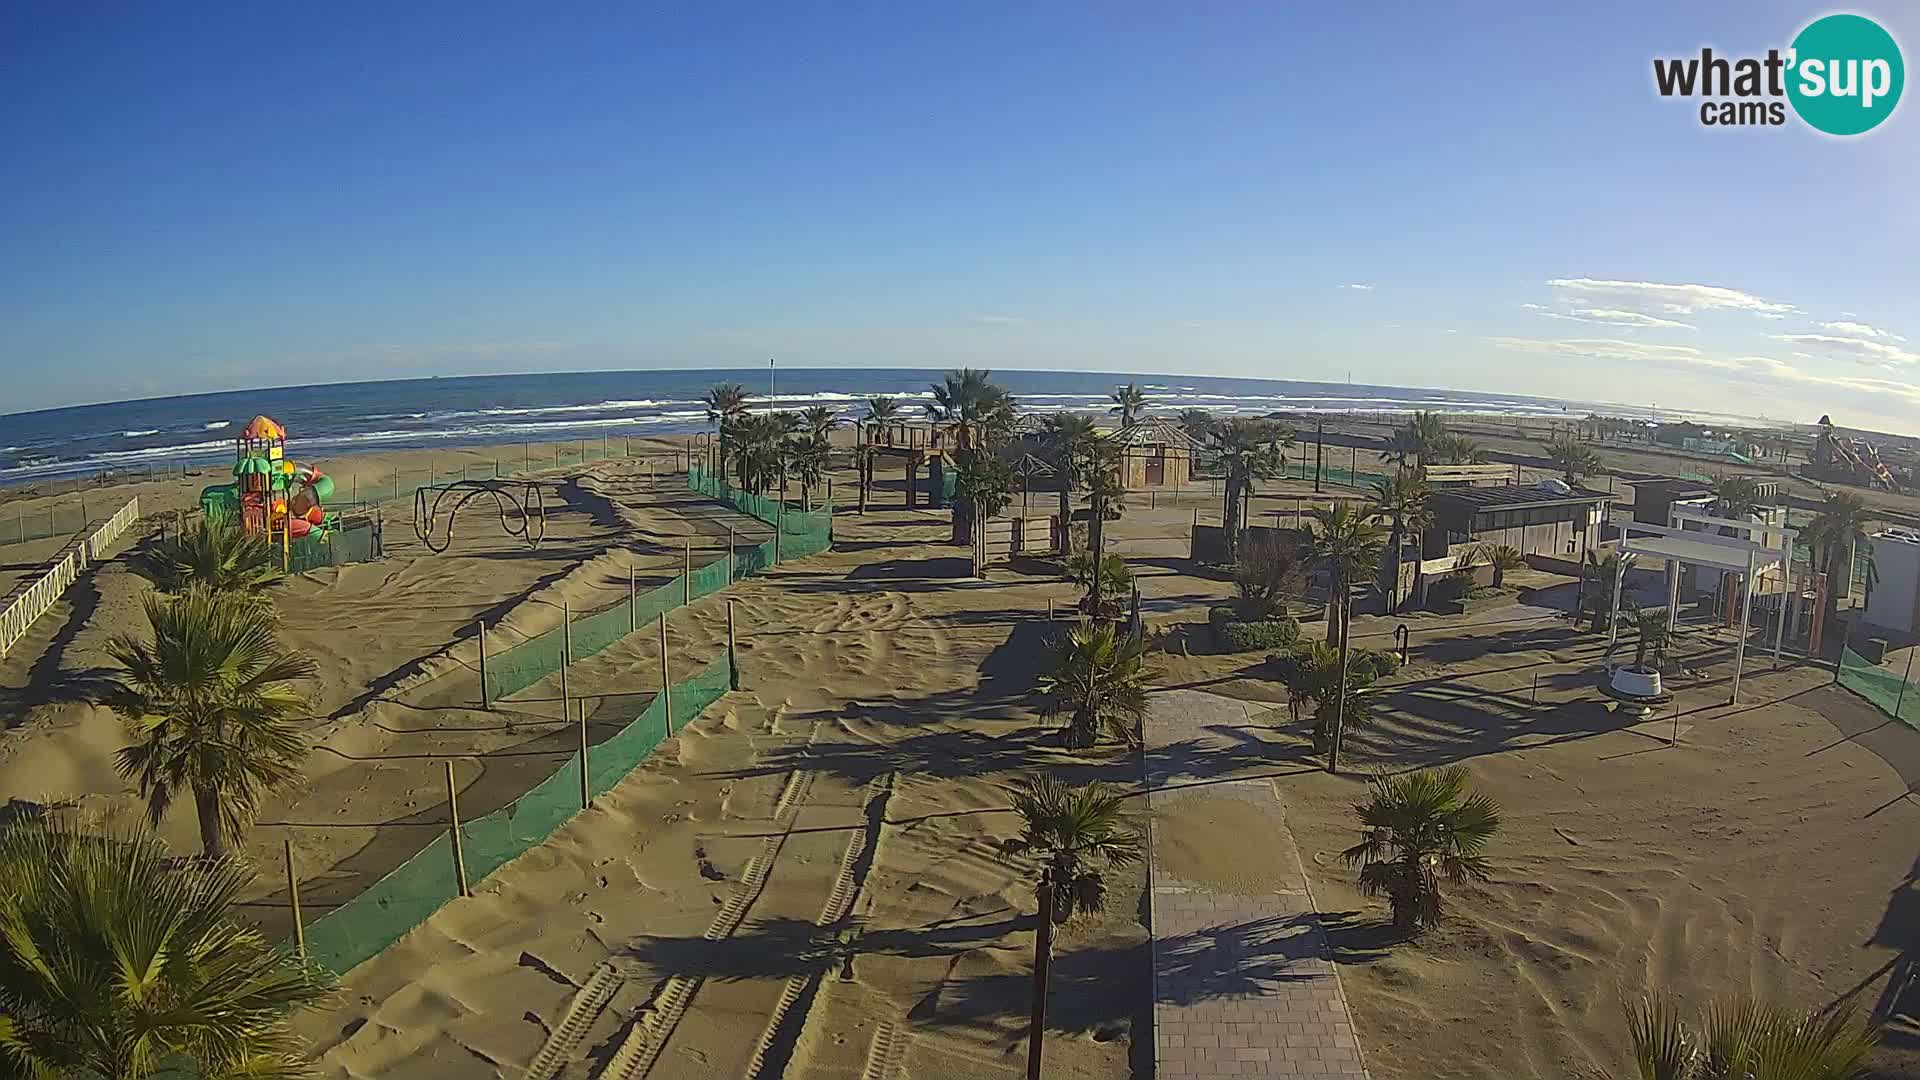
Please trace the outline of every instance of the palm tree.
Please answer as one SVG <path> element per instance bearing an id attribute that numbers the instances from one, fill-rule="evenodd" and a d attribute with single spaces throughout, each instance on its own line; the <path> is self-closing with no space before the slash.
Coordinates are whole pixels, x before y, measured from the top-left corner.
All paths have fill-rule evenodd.
<path id="1" fill-rule="evenodd" d="M 1468 436 L 1452 433 L 1446 433 L 1425 447 L 1421 454 L 1422 464 L 1483 464 L 1487 462 L 1487 452 Z"/>
<path id="2" fill-rule="evenodd" d="M 1719 516 L 1744 521 L 1749 520 L 1761 506 L 1758 484 L 1750 478 L 1742 475 L 1729 475 L 1721 479 L 1715 486 L 1715 506 Z"/>
<path id="3" fill-rule="evenodd" d="M 1212 448 L 1225 475 L 1223 523 L 1225 529 L 1227 558 L 1231 561 L 1237 558 L 1243 500 L 1255 492 L 1255 479 L 1272 479 L 1284 470 L 1284 457 L 1280 446 L 1293 446 L 1295 437 L 1291 429 L 1271 421 L 1234 417 L 1217 424 L 1211 434 Z"/>
<path id="4" fill-rule="evenodd" d="M 1663 994 L 1652 994 L 1626 1006 L 1629 1035 L 1633 1048 L 1634 1080 L 1848 1080 L 1861 1074 L 1879 1036 L 1873 1025 L 1857 1020 L 1850 1004 L 1829 1012 L 1816 1010 L 1803 1014 L 1772 1005 L 1743 999 L 1710 1007 L 1697 1025 L 1688 1023 L 1675 999 Z"/>
<path id="5" fill-rule="evenodd" d="M 735 425 L 732 453 L 741 488 L 756 494 L 764 494 L 783 476 L 786 462 L 788 426 L 788 413 L 759 413 L 746 415 Z"/>
<path id="6" fill-rule="evenodd" d="M 1213 413 L 1206 409 L 1191 408 L 1181 410 L 1176 418 L 1179 426 L 1195 439 L 1204 441 L 1211 433 L 1217 422 Z"/>
<path id="7" fill-rule="evenodd" d="M 1116 388 L 1110 398 L 1115 403 L 1107 412 L 1120 416 L 1120 429 L 1124 430 L 1138 420 L 1149 407 L 1142 390 L 1137 384 L 1131 382 Z"/>
<path id="8" fill-rule="evenodd" d="M 1099 620 L 1119 619 L 1124 613 L 1124 597 L 1134 581 L 1134 575 L 1123 557 L 1116 554 L 1108 554 L 1096 564 L 1091 550 L 1084 550 L 1072 554 L 1064 563 L 1063 572 L 1068 581 L 1089 590 L 1082 601 L 1082 611 L 1090 617 Z M 1100 610 L 1094 610 L 1089 606 L 1095 593 L 1102 598 Z M 1093 579 L 1097 564 L 1099 578 L 1097 590 Z"/>
<path id="9" fill-rule="evenodd" d="M 1028 1069 L 1028 1080 L 1039 1080 L 1052 940 L 1055 926 L 1066 924 L 1075 914 L 1100 912 L 1105 906 L 1107 894 L 1103 871 L 1131 866 L 1142 859 L 1139 836 L 1121 824 L 1122 796 L 1097 782 L 1075 789 L 1048 774 L 1030 778 L 1013 796 L 1013 809 L 1021 818 L 1022 834 L 1001 844 L 1008 855 L 1033 857 L 1040 865 L 1035 887 L 1038 908 Z"/>
<path id="10" fill-rule="evenodd" d="M 1650 655 L 1656 667 L 1663 667 L 1669 639 L 1670 613 L 1663 609 L 1639 611 L 1636 621 L 1638 633 L 1634 666 L 1646 667 Z"/>
<path id="11" fill-rule="evenodd" d="M 314 677 L 318 670 L 311 659 L 282 648 L 272 627 L 247 602 L 198 589 L 171 603 L 153 593 L 143 598 L 152 641 L 121 635 L 108 643 L 108 653 L 123 669 L 108 702 L 127 723 L 136 741 L 118 752 L 117 765 L 122 774 L 137 781 L 152 823 L 158 826 L 179 794 L 189 792 L 194 800 L 205 854 L 218 857 L 252 818 L 265 793 L 296 778 L 307 748 L 295 719 L 306 703 L 290 683 Z"/>
<path id="12" fill-rule="evenodd" d="M 1341 853 L 1347 864 L 1360 866 L 1359 886 L 1366 895 L 1385 895 L 1390 900 L 1395 926 L 1410 934 L 1438 924 L 1443 914 L 1442 881 L 1455 884 L 1489 878 L 1489 867 L 1481 852 L 1500 825 L 1500 809 L 1487 795 L 1471 792 L 1470 775 L 1464 766 L 1455 766 L 1375 778 L 1370 802 L 1356 807 L 1362 828 L 1362 841 Z"/>
<path id="13" fill-rule="evenodd" d="M 170 859 L 164 845 L 147 834 L 90 835 L 59 823 L 34 823 L 0 831 L 0 968 L 0 1076 L 25 1078 L 94 1077 L 137 1080 L 162 1073 L 215 1077 L 305 1076 L 310 1067 L 289 1024 L 288 1011 L 323 1000 L 332 980 L 231 917 L 231 908 L 252 882 L 251 872 L 228 858 L 187 862 Z"/>
<path id="14" fill-rule="evenodd" d="M 1419 434 L 1410 426 L 1403 426 L 1394 429 L 1388 437 L 1384 448 L 1379 455 L 1380 461 L 1396 463 L 1400 470 L 1409 469 L 1418 458 L 1425 446 L 1419 441 Z"/>
<path id="15" fill-rule="evenodd" d="M 1825 498 L 1820 512 L 1803 533 L 1814 549 L 1816 564 L 1824 566 L 1827 582 L 1823 627 L 1835 627 L 1838 615 L 1838 596 L 1842 586 L 1851 580 L 1853 552 L 1868 539 L 1867 527 L 1869 520 L 1867 508 L 1858 495 L 1850 492 L 1836 492 Z"/>
<path id="16" fill-rule="evenodd" d="M 180 594 L 197 587 L 215 591 L 258 595 L 284 580 L 279 552 L 263 533 L 245 531 L 237 522 L 209 515 L 191 527 L 154 542 L 130 558 L 131 570 L 162 593 Z"/>
<path id="17" fill-rule="evenodd" d="M 824 405 L 816 405 L 800 410 L 797 415 L 804 432 L 823 439 L 828 438 L 833 428 L 839 424 L 838 414 L 832 407 Z"/>
<path id="18" fill-rule="evenodd" d="M 1064 536 L 1071 519 L 1071 497 L 1081 478 L 1081 467 L 1091 453 L 1098 437 L 1092 420 L 1087 416 L 1071 413 L 1054 413 L 1043 420 L 1042 441 L 1060 479 L 1059 508 L 1060 527 Z"/>
<path id="19" fill-rule="evenodd" d="M 1524 569 L 1528 565 L 1522 552 L 1512 546 L 1504 545 L 1490 545 L 1485 550 L 1485 555 L 1492 567 L 1492 583 L 1495 588 L 1503 587 L 1506 573 L 1512 570 Z"/>
<path id="20" fill-rule="evenodd" d="M 1546 446 L 1550 460 L 1562 471 L 1565 482 L 1570 486 L 1576 486 L 1582 477 L 1604 474 L 1605 469 L 1598 455 L 1590 446 L 1567 435 Z"/>
<path id="21" fill-rule="evenodd" d="M 718 454 L 717 469 L 724 476 L 729 461 L 731 428 L 747 415 L 749 394 L 745 387 L 736 383 L 719 383 L 709 388 L 701 399 L 705 407 L 707 421 L 715 426 L 718 438 Z"/>
<path id="22" fill-rule="evenodd" d="M 987 443 L 1010 428 L 1014 420 L 1014 401 L 1006 390 L 990 380 L 991 371 L 965 368 L 946 374 L 942 383 L 931 385 L 934 401 L 924 406 L 929 416 L 953 432 L 956 450 L 966 451 Z"/>
<path id="23" fill-rule="evenodd" d="M 1385 573 L 1388 581 L 1388 611 L 1399 610 L 1399 589 L 1404 540 L 1409 533 L 1417 539 L 1431 526 L 1432 515 L 1427 503 L 1431 492 L 1425 480 L 1410 470 L 1400 470 L 1391 476 L 1374 483 L 1374 513 L 1390 518 L 1391 526 L 1387 544 Z"/>
<path id="24" fill-rule="evenodd" d="M 1045 716 L 1071 715 L 1066 742 L 1074 748 L 1092 747 L 1103 729 L 1133 748 L 1140 745 L 1140 726 L 1148 710 L 1146 683 L 1151 674 L 1144 666 L 1145 638 L 1122 632 L 1115 622 L 1084 620 L 1055 645 L 1052 667 L 1039 676 L 1038 689 L 1045 697 Z"/>
<path id="25" fill-rule="evenodd" d="M 811 511 L 811 491 L 823 484 L 831 460 L 831 444 L 826 435 L 806 431 L 787 440 L 785 460 L 788 471 L 800 485 L 803 509 Z"/>
<path id="26" fill-rule="evenodd" d="M 968 506 L 972 511 L 966 515 L 955 513 L 952 543 L 973 543 L 975 529 L 1003 511 L 1012 502 L 1017 477 L 1011 465 L 992 453 L 974 452 L 958 459 L 954 497 L 955 503 Z"/>
<path id="27" fill-rule="evenodd" d="M 1353 502 L 1341 501 L 1328 508 L 1314 509 L 1309 515 L 1314 523 L 1310 552 L 1318 562 L 1328 567 L 1332 574 L 1328 603 L 1328 641 L 1336 642 L 1345 638 L 1344 627 L 1350 611 L 1352 585 L 1378 565 L 1385 546 L 1384 533 L 1374 522 L 1372 513 L 1358 508 Z"/>
<path id="28" fill-rule="evenodd" d="M 866 403 L 867 413 L 864 421 L 869 448 L 878 439 L 886 427 L 900 420 L 900 405 L 894 397 L 881 395 L 869 398 Z M 861 508 L 864 513 L 866 492 L 871 486 L 873 478 L 873 454 L 870 448 L 861 453 L 860 471 L 862 503 Z"/>
<path id="29" fill-rule="evenodd" d="M 1592 631 L 1598 633 L 1612 616 L 1616 585 L 1623 580 L 1624 572 L 1632 566 L 1633 555 L 1614 551 L 1602 558 L 1590 549 L 1586 554 L 1581 583 L 1581 600 L 1588 604 Z M 1637 604 L 1624 594 L 1621 598 L 1622 611 L 1637 612 Z M 1577 626 L 1578 610 L 1574 618 Z"/>
<path id="30" fill-rule="evenodd" d="M 1339 649 L 1325 642 L 1301 642 L 1287 653 L 1270 657 L 1263 674 L 1282 683 L 1286 689 L 1294 721 L 1299 722 L 1301 707 L 1309 702 L 1315 703 L 1313 737 L 1315 749 L 1323 753 L 1330 751 L 1334 724 L 1337 719 L 1346 724 L 1364 724 L 1371 720 L 1370 690 L 1379 673 L 1370 656 L 1348 653 L 1346 681 L 1341 680 L 1341 657 Z M 1345 701 L 1340 701 L 1344 686 Z"/>
<path id="31" fill-rule="evenodd" d="M 1121 455 L 1117 445 L 1103 439 L 1095 439 L 1087 447 L 1087 453 L 1082 463 L 1081 474 L 1085 482 L 1090 513 L 1089 528 L 1089 547 L 1097 563 L 1105 559 L 1105 523 L 1110 514 L 1116 517 L 1123 510 L 1126 491 L 1120 474 Z M 1097 615 L 1100 610 L 1100 575 L 1093 578 L 1088 610 Z"/>

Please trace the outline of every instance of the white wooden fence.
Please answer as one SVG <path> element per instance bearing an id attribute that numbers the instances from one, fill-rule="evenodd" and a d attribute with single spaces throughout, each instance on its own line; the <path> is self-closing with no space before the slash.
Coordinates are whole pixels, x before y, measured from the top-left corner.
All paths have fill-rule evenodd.
<path id="1" fill-rule="evenodd" d="M 140 517 L 137 497 L 131 499 L 108 520 L 63 548 L 40 575 L 18 587 L 6 597 L 0 610 L 0 658 L 4 658 L 38 618 L 52 607 L 87 567 L 104 559 L 111 546 Z"/>

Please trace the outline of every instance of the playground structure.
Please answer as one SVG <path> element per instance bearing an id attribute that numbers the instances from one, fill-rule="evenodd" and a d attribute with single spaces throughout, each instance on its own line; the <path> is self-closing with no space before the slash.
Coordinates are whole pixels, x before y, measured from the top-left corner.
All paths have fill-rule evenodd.
<path id="1" fill-rule="evenodd" d="M 1881 459 L 1877 451 L 1870 443 L 1837 433 L 1829 416 L 1823 415 L 1819 421 L 1820 431 L 1810 455 L 1810 469 L 1815 475 L 1871 487 L 1893 490 L 1898 486 L 1891 469 Z"/>
<path id="2" fill-rule="evenodd" d="M 422 486 L 415 491 L 413 526 L 416 537 L 434 554 L 444 553 L 452 544 L 455 519 L 468 503 L 484 495 L 491 497 L 499 516 L 502 530 L 507 536 L 524 538 L 530 549 L 537 550 L 544 539 L 547 519 L 543 488 L 535 481 L 508 481 L 496 480 L 467 480 Z M 436 543 L 434 536 L 443 505 L 451 497 L 453 502 L 447 507 L 445 537 Z"/>
<path id="3" fill-rule="evenodd" d="M 334 492 L 334 481 L 314 467 L 301 465 L 286 456 L 286 429 L 269 417 L 259 414 L 237 435 L 233 483 L 206 487 L 200 495 L 200 509 L 208 518 L 238 522 L 243 529 L 278 541 L 285 552 L 293 541 L 311 536 L 324 537 L 327 531 L 338 527 L 338 515 L 327 512 L 324 505 Z"/>

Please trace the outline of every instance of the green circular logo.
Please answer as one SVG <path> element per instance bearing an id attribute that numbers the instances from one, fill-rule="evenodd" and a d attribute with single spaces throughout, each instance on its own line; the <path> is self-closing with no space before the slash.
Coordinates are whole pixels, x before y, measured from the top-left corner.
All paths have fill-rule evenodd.
<path id="1" fill-rule="evenodd" d="M 1788 98 L 1799 117 L 1817 130 L 1834 135 L 1855 135 L 1873 129 L 1891 115 L 1899 101 L 1904 83 L 1904 64 L 1897 44 L 1888 32 L 1871 19 L 1851 14 L 1836 14 L 1820 18 L 1803 29 L 1793 41 L 1787 80 Z"/>

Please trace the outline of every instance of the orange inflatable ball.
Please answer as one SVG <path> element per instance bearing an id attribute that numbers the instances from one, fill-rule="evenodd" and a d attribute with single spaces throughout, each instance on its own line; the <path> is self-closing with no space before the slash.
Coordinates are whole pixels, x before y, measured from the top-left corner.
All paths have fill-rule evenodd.
<path id="1" fill-rule="evenodd" d="M 275 499 L 272 505 L 272 511 L 276 514 L 284 514 L 287 510 L 287 502 L 283 499 Z"/>
<path id="2" fill-rule="evenodd" d="M 316 526 L 322 524 L 324 520 L 324 512 L 322 508 L 318 506 L 313 506 L 307 510 L 304 516 L 305 520 L 311 524 Z"/>
<path id="3" fill-rule="evenodd" d="M 306 520 L 301 518 L 290 518 L 289 523 L 289 533 L 292 538 L 300 538 L 306 536 L 314 526 Z"/>

